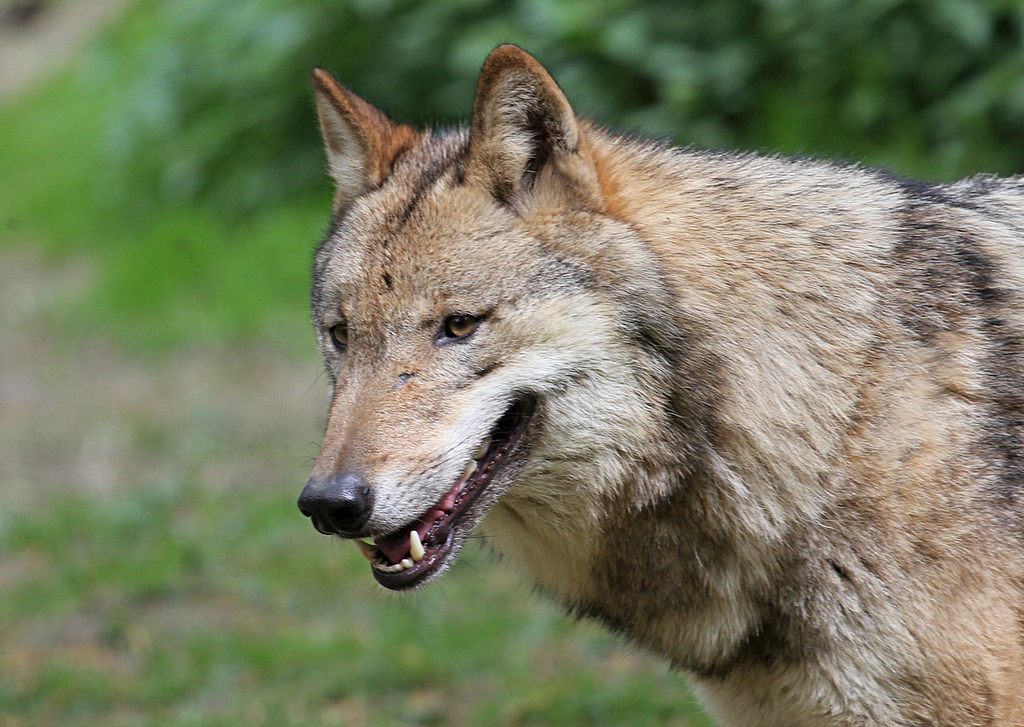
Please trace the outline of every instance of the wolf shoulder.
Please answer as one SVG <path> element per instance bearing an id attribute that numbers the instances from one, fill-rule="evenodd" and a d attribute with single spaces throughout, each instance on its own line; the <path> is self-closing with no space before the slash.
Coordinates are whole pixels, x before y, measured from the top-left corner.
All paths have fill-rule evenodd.
<path id="1" fill-rule="evenodd" d="M 980 175 L 949 183 L 935 183 L 901 176 L 888 170 L 806 157 L 692 150 L 620 136 L 599 134 L 596 157 L 613 170 L 616 210 L 638 229 L 669 267 L 693 268 L 694 260 L 713 258 L 730 265 L 759 260 L 771 269 L 780 266 L 819 268 L 823 264 L 862 265 L 865 272 L 875 264 L 886 265 L 908 246 L 921 242 L 941 250 L 966 239 L 981 253 L 1008 267 L 1005 274 L 1024 289 L 1024 176 L 1003 177 Z"/>

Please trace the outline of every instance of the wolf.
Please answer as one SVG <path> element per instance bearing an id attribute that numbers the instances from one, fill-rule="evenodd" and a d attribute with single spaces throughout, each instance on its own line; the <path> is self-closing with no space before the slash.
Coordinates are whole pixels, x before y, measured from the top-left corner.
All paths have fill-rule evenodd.
<path id="1" fill-rule="evenodd" d="M 525 50 L 504 44 L 483 64 L 468 128 L 424 132 L 394 122 L 318 68 L 312 81 L 334 194 L 331 228 L 315 254 L 311 313 L 333 391 L 323 445 L 298 505 L 319 532 L 356 541 L 381 586 L 403 592 L 441 577 L 475 529 L 510 563 L 572 614 L 597 620 L 686 673 L 712 714 L 724 725 L 966 727 L 1024 725 L 1024 179 L 982 176 L 946 185 L 911 181 L 881 170 L 807 159 L 692 150 L 615 133 L 576 115 L 552 76 Z"/>

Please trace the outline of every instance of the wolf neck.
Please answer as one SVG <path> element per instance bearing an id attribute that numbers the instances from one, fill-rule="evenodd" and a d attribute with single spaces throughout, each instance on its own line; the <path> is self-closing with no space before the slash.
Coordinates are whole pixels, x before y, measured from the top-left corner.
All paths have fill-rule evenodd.
<path id="1" fill-rule="evenodd" d="M 621 244 L 642 246 L 649 254 L 662 286 L 630 304 L 632 315 L 655 312 L 635 343 L 636 381 L 659 380 L 659 414 L 626 469 L 612 471 L 617 481 L 600 484 L 601 502 L 581 501 L 574 532 L 556 531 L 545 545 L 556 549 L 558 537 L 587 550 L 585 559 L 563 552 L 558 573 L 538 554 L 521 560 L 542 586 L 579 613 L 594 616 L 692 671 L 714 675 L 728 669 L 755 638 L 774 639 L 762 626 L 771 621 L 764 595 L 779 575 L 784 542 L 801 536 L 820 513 L 822 489 L 854 418 L 862 384 L 843 372 L 867 370 L 877 329 L 877 295 L 883 274 L 867 266 L 892 239 L 864 210 L 856 188 L 861 182 L 881 208 L 898 203 L 846 170 L 849 203 L 830 198 L 832 215 L 811 214 L 836 171 L 831 167 L 784 160 L 696 153 L 632 142 L 594 132 L 590 135 L 609 214 L 626 224 L 634 236 Z M 822 248 L 835 239 L 843 242 L 823 261 Z M 597 468 L 579 478 L 609 476 Z"/>

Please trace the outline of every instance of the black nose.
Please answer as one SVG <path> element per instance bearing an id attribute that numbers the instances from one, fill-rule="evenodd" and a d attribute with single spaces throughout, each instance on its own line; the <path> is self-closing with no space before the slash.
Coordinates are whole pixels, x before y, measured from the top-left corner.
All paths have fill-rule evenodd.
<path id="1" fill-rule="evenodd" d="M 359 475 L 352 473 L 341 473 L 326 478 L 312 477 L 308 482 L 298 500 L 298 506 L 302 514 L 310 518 L 315 528 L 322 533 L 357 537 L 369 518 L 373 503 L 373 494 L 371 489 Z"/>

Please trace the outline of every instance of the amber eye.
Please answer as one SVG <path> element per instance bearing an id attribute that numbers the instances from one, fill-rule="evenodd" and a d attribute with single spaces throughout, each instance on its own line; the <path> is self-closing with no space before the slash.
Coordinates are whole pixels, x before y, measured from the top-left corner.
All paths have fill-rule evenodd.
<path id="1" fill-rule="evenodd" d="M 338 350 L 343 351 L 347 348 L 348 342 L 347 324 L 341 323 L 331 327 L 329 330 L 330 337 L 334 345 Z"/>
<path id="2" fill-rule="evenodd" d="M 481 319 L 476 316 L 458 314 L 447 317 L 444 322 L 443 329 L 443 339 L 461 339 L 466 337 L 473 333 L 478 325 Z"/>

